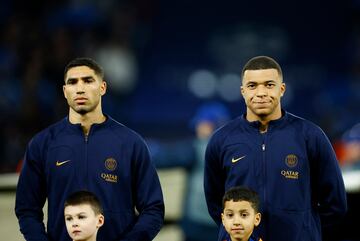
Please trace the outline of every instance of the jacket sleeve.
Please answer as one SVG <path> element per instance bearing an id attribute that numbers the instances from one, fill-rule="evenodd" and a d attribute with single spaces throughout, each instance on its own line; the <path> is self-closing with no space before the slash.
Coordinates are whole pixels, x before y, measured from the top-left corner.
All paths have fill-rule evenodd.
<path id="1" fill-rule="evenodd" d="M 133 187 L 132 187 L 136 208 L 139 214 L 137 221 L 129 232 L 125 236 L 122 240 L 141 241 L 150 241 L 157 235 L 163 225 L 164 217 L 164 204 L 161 186 L 159 180 L 155 167 L 151 161 L 148 149 L 144 141 L 139 141 L 134 148 L 134 161 L 132 169 L 133 177 Z"/>
<path id="2" fill-rule="evenodd" d="M 213 137 L 212 137 L 209 142 L 206 149 L 205 156 L 204 182 L 205 196 L 209 213 L 217 225 L 220 226 L 221 224 L 222 202 L 222 197 L 225 191 L 225 179 L 222 170 L 223 170 L 219 153 L 218 148 Z"/>
<path id="3" fill-rule="evenodd" d="M 314 131 L 308 145 L 310 158 L 313 202 L 319 211 L 322 226 L 324 227 L 335 224 L 337 222 L 345 215 L 347 209 L 346 194 L 342 176 L 335 153 L 329 140 L 320 128 Z"/>
<path id="4" fill-rule="evenodd" d="M 21 172 L 17 186 L 16 195 L 15 212 L 19 222 L 20 230 L 24 236 L 25 240 L 30 241 L 48 241 L 43 221 L 43 217 L 44 215 L 42 209 L 46 200 L 46 189 L 44 171 L 40 161 L 40 152 L 39 148 L 34 141 L 31 141 L 28 146 L 24 158 L 24 165 Z"/>

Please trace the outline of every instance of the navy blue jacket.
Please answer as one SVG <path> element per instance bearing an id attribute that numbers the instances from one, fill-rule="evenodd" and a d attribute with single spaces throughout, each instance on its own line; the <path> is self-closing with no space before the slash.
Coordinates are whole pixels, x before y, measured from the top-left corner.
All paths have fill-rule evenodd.
<path id="1" fill-rule="evenodd" d="M 259 122 L 248 122 L 244 116 L 238 117 L 214 133 L 207 146 L 204 183 L 206 197 L 209 213 L 221 229 L 222 196 L 226 190 L 233 186 L 242 185 L 248 186 L 260 194 L 262 218 L 260 225 L 254 231 L 254 235 L 268 241 L 321 241 L 321 228 L 330 225 L 346 213 L 346 195 L 343 181 L 336 157 L 330 142 L 321 129 L 313 123 L 283 111 L 282 118 L 270 122 L 266 133 L 262 134 L 259 131 Z M 220 233 L 227 233 L 220 229 Z M 223 236 L 218 238 L 223 241 Z"/>
<path id="2" fill-rule="evenodd" d="M 104 123 L 92 125 L 88 137 L 85 138 L 80 124 L 73 125 L 66 118 L 42 131 L 30 141 L 25 154 L 24 164 L 17 187 L 15 212 L 19 220 L 20 229 L 27 241 L 66 241 L 71 240 L 67 233 L 64 218 L 64 202 L 70 193 L 80 190 L 88 190 L 96 194 L 100 200 L 104 210 L 105 224 L 98 230 L 97 241 L 115 241 L 124 240 L 139 241 L 152 240 L 159 231 L 163 223 L 164 213 L 164 205 L 162 192 L 157 173 L 150 159 L 148 149 L 142 138 L 133 131 L 108 117 Z M 48 213 L 47 232 L 44 227 L 42 210 L 47 197 L 48 201 Z M 135 213 L 135 207 L 139 214 Z"/>

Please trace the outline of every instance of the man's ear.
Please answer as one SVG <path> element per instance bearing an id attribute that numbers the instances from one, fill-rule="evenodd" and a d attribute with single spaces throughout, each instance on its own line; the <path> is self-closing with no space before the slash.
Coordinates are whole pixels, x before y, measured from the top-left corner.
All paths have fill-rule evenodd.
<path id="1" fill-rule="evenodd" d="M 242 85 L 240 87 L 240 92 L 243 97 L 244 94 L 244 89 Z"/>
<path id="2" fill-rule="evenodd" d="M 286 90 L 286 84 L 284 83 L 282 83 L 280 88 L 282 89 L 280 89 L 281 93 L 281 96 L 282 98 Z"/>
<path id="3" fill-rule="evenodd" d="M 66 92 L 65 93 L 66 85 L 63 85 L 63 93 L 65 98 L 67 99 Z"/>
<path id="4" fill-rule="evenodd" d="M 102 82 L 100 87 L 101 89 L 101 93 L 100 91 L 102 97 L 106 92 L 107 88 L 107 84 L 105 80 L 103 81 Z"/>
<path id="5" fill-rule="evenodd" d="M 256 213 L 255 215 L 255 219 L 254 224 L 256 228 L 260 223 L 261 219 L 261 213 Z"/>

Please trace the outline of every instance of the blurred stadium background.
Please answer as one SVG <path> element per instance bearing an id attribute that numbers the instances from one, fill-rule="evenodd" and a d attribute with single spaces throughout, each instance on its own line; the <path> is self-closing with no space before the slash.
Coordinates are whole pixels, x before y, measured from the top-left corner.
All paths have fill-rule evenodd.
<path id="1" fill-rule="evenodd" d="M 190 139 L 194 134 L 189 124 L 197 108 L 208 100 L 225 103 L 234 118 L 245 110 L 239 91 L 240 79 L 239 74 L 244 63 L 254 55 L 269 55 L 278 60 L 283 69 L 287 90 L 283 103 L 285 109 L 310 120 L 321 126 L 329 137 L 335 148 L 342 166 L 349 196 L 350 211 L 338 240 L 359 240 L 359 234 L 352 225 L 359 213 L 358 209 L 360 144 L 360 107 L 360 0 L 334 1 L 314 0 L 290 1 L 247 1 L 225 0 L 221 1 L 109 0 L 104 1 L 86 0 L 55 0 L 42 1 L 2 0 L 0 10 L 0 125 L 0 233 L 6 237 L 2 240 L 13 241 L 22 239 L 13 212 L 14 192 L 19 168 L 26 144 L 34 134 L 67 114 L 67 106 L 62 94 L 63 70 L 67 62 L 77 56 L 91 56 L 104 67 L 109 89 L 103 104 L 104 111 L 126 125 L 143 135 L 151 144 L 153 139 L 164 142 Z M 182 214 L 182 199 L 186 183 L 186 169 L 179 167 L 159 168 L 167 204 L 166 225 L 157 240 L 182 240 L 182 234 L 177 224 Z"/>

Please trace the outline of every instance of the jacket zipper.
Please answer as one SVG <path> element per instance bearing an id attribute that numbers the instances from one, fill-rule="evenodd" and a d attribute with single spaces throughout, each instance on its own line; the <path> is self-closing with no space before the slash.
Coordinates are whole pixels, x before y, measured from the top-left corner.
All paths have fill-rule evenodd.
<path id="1" fill-rule="evenodd" d="M 264 203 L 264 207 L 268 206 L 267 205 L 266 185 L 267 172 L 266 164 L 266 149 L 267 137 L 269 133 L 269 128 L 270 130 L 269 126 L 268 129 L 263 135 L 261 148 L 262 152 L 263 164 L 263 187 Z M 268 232 L 267 227 L 264 231 L 264 237 L 267 237 Z"/>
<path id="2" fill-rule="evenodd" d="M 264 134 L 263 135 L 263 142 L 261 146 L 262 153 L 263 167 L 263 191 L 264 199 L 264 203 L 265 205 L 267 201 L 265 200 L 267 199 L 266 192 L 266 143 L 266 137 L 267 133 L 266 133 Z"/>
<path id="3" fill-rule="evenodd" d="M 88 134 L 84 134 L 85 138 L 85 168 L 86 172 L 85 177 L 85 188 L 88 189 L 88 141 L 90 132 L 90 130 Z"/>

